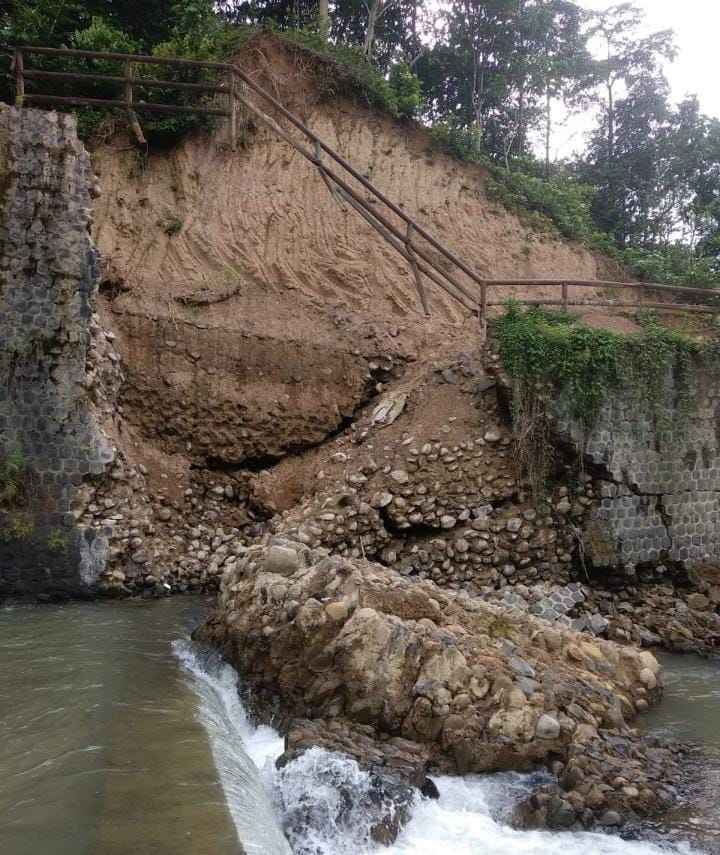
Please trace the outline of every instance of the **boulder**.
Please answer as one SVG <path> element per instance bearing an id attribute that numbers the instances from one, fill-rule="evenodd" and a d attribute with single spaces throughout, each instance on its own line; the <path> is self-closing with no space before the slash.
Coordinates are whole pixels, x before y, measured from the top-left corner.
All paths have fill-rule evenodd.
<path id="1" fill-rule="evenodd" d="M 297 571 L 300 566 L 300 559 L 296 550 L 287 547 L 276 545 L 271 545 L 265 553 L 263 564 L 263 570 L 268 573 L 272 573 L 284 576 L 290 576 Z"/>
<path id="2" fill-rule="evenodd" d="M 551 740 L 556 739 L 560 736 L 561 728 L 557 719 L 547 714 L 543 714 L 538 720 L 536 727 L 536 734 L 538 738 Z"/>

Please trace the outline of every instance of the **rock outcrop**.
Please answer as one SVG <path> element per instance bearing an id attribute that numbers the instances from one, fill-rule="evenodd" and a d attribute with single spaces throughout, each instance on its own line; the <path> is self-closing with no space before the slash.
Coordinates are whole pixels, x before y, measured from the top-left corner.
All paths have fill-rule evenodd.
<path id="1" fill-rule="evenodd" d="M 445 773 L 479 773 L 503 770 L 529 770 L 543 763 L 572 785 L 566 801 L 576 822 L 589 826 L 622 803 L 623 816 L 647 813 L 660 806 L 673 763 L 670 752 L 654 766 L 629 722 L 658 698 L 662 681 L 659 664 L 651 653 L 598 640 L 460 592 L 444 591 L 429 581 L 414 582 L 387 568 L 363 560 L 338 557 L 281 536 L 251 547 L 223 578 L 218 612 L 201 635 L 219 646 L 251 686 L 260 708 L 278 702 L 287 730 L 297 735 L 288 742 L 291 754 L 311 743 L 350 754 L 366 767 L 393 770 L 418 785 L 427 769 Z M 614 782 L 622 770 L 627 783 L 619 794 Z M 584 776 L 571 774 L 579 756 Z M 308 719 L 315 725 L 297 724 Z"/>

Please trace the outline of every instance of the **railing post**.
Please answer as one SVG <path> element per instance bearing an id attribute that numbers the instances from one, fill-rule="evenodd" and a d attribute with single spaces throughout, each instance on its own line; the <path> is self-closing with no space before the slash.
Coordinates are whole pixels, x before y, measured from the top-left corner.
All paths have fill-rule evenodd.
<path id="1" fill-rule="evenodd" d="M 127 110 L 129 123 L 135 136 L 137 141 L 140 146 L 147 146 L 147 142 L 144 136 L 140 123 L 134 110 L 134 95 L 133 82 L 134 80 L 132 62 L 129 60 L 124 63 L 124 77 L 125 81 L 124 88 L 124 99 Z"/>
<path id="2" fill-rule="evenodd" d="M 132 64 L 129 60 L 124 63 L 124 76 L 125 80 L 124 89 L 124 98 L 128 111 L 133 111 L 133 77 Z"/>
<path id="3" fill-rule="evenodd" d="M 486 282 L 482 282 L 480 287 L 481 289 L 481 295 L 480 314 L 479 319 L 482 339 L 485 340 L 487 333 L 487 289 L 488 287 Z"/>
<path id="4" fill-rule="evenodd" d="M 236 73 L 234 68 L 230 76 L 230 86 L 228 94 L 229 99 L 230 121 L 230 135 L 231 149 L 234 153 L 237 148 L 237 110 L 236 87 Z"/>
<path id="5" fill-rule="evenodd" d="M 405 245 L 409 256 L 411 269 L 415 279 L 416 288 L 419 296 L 423 312 L 426 317 L 430 317 L 430 312 L 424 285 L 416 260 L 412 244 L 412 239 L 414 228 L 412 224 L 408 222 L 407 227 Z"/>
<path id="6" fill-rule="evenodd" d="M 568 309 L 568 292 L 569 294 L 568 282 L 562 282 L 562 299 L 563 311 L 567 313 Z"/>
<path id="7" fill-rule="evenodd" d="M 19 108 L 23 107 L 25 91 L 24 86 L 24 57 L 21 49 L 16 49 L 14 56 L 15 90 L 15 106 Z"/>

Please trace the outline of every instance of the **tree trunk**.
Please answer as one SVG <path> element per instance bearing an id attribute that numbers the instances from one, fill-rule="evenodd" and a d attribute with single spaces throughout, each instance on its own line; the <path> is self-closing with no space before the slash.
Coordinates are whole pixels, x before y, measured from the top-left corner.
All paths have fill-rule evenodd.
<path id="1" fill-rule="evenodd" d="M 550 176 L 551 140 L 552 126 L 552 106 L 550 85 L 546 84 L 546 112 L 545 143 L 545 175 L 546 181 Z"/>
<path id="2" fill-rule="evenodd" d="M 368 10 L 368 20 L 363 49 L 365 56 L 369 59 L 371 59 L 374 42 L 376 24 L 379 16 L 380 6 L 380 0 L 374 0 L 367 6 Z"/>
<path id="3" fill-rule="evenodd" d="M 613 230 L 617 242 L 621 245 L 625 245 L 625 235 L 618 225 L 618 218 L 625 222 L 624 218 L 619 211 L 619 202 L 615 169 L 615 128 L 614 95 L 613 85 L 610 81 L 607 86 L 608 100 L 607 173 L 609 211 L 613 222 Z"/>
<path id="4" fill-rule="evenodd" d="M 329 0 L 319 0 L 318 15 L 318 20 L 320 33 L 326 41 L 329 37 L 330 26 L 329 11 Z"/>
<path id="5" fill-rule="evenodd" d="M 608 165 L 614 164 L 615 154 L 615 126 L 614 103 L 614 97 L 613 86 L 609 83 L 607 87 L 608 97 L 608 134 L 607 145 Z"/>
<path id="6" fill-rule="evenodd" d="M 484 128 L 483 115 L 484 89 L 484 69 L 480 67 L 483 60 L 475 46 L 473 46 L 473 72 L 472 95 L 472 108 L 479 140 L 482 138 Z"/>

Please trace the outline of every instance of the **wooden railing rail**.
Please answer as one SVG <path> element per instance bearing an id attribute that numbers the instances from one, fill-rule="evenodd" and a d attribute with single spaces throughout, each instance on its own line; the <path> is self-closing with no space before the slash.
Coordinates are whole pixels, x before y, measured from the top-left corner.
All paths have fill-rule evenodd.
<path id="1" fill-rule="evenodd" d="M 170 57 L 162 57 L 147 55 L 110 52 L 87 51 L 72 49 L 31 46 L 18 46 L 13 49 L 26 54 L 61 56 L 76 58 L 97 59 L 115 61 L 129 61 L 142 64 L 169 65 L 231 71 L 237 67 L 229 63 L 222 63 Z"/>
<path id="2" fill-rule="evenodd" d="M 130 54 L 28 46 L 15 47 L 13 61 L 16 90 L 16 107 L 29 103 L 41 103 L 53 105 L 82 106 L 123 109 L 127 111 L 130 122 L 140 142 L 145 142 L 135 111 L 171 114 L 193 114 L 229 117 L 231 127 L 231 148 L 235 151 L 237 143 L 236 101 L 234 87 L 235 67 L 230 64 Z M 123 86 L 123 98 L 97 98 L 81 96 L 63 96 L 40 93 L 28 93 L 25 80 L 35 80 L 116 83 Z M 28 56 L 36 55 L 123 62 L 123 76 L 71 71 L 52 71 L 28 67 Z M 160 87 L 173 90 L 226 95 L 227 105 L 226 109 L 201 105 L 178 105 L 149 102 L 135 98 L 137 87 L 147 88 Z M 226 73 L 229 78 L 227 83 L 216 84 L 194 83 L 136 76 L 132 67 L 137 64 L 201 69 Z"/>
<path id="3" fill-rule="evenodd" d="M 648 283 L 559 279 L 485 279 L 383 193 L 368 179 L 328 145 L 280 102 L 234 64 L 118 53 L 22 46 L 13 49 L 16 105 L 20 107 L 29 102 L 118 108 L 126 110 L 138 140 L 145 141 L 134 111 L 169 113 L 194 113 L 228 117 L 231 149 L 235 150 L 237 145 L 239 105 L 316 167 L 330 193 L 340 205 L 350 207 L 388 243 L 407 263 L 414 280 L 422 312 L 428 316 L 430 308 L 422 277 L 427 278 L 470 312 L 477 314 L 484 335 L 490 309 L 504 304 L 511 293 L 500 299 L 490 299 L 496 290 L 519 288 L 526 292 L 517 298 L 524 305 L 602 307 L 616 309 L 646 308 L 707 313 L 720 312 L 720 292 L 692 287 Z M 122 85 L 123 97 L 110 99 L 28 93 L 25 80 L 100 82 Z M 70 71 L 49 71 L 28 67 L 27 57 L 34 54 L 74 58 L 123 62 L 123 76 Z M 136 99 L 137 87 L 148 88 L 158 87 L 227 97 L 227 108 L 154 103 Z M 136 76 L 132 68 L 137 64 L 163 65 L 211 70 L 226 78 L 216 83 L 195 83 Z M 638 294 L 636 302 L 624 302 L 592 296 L 590 300 L 578 300 L 571 292 L 578 288 L 635 290 Z M 306 147 L 248 96 L 252 93 L 303 135 L 312 147 Z M 671 296 L 691 295 L 702 299 L 704 305 L 650 299 L 655 294 Z M 535 288 L 559 288 L 559 299 L 528 297 Z M 365 193 L 358 191 L 351 181 L 359 184 Z"/>
<path id="4" fill-rule="evenodd" d="M 565 278 L 559 279 L 532 279 L 515 278 L 509 279 L 483 280 L 488 287 L 521 287 L 566 286 L 585 288 L 611 288 L 632 289 L 642 291 L 657 291 L 669 293 L 684 293 L 706 297 L 714 294 L 712 290 L 690 286 L 678 286 L 647 282 L 618 281 L 610 280 L 577 280 Z M 720 300 L 720 291 L 714 293 L 715 298 Z"/>
<path id="5" fill-rule="evenodd" d="M 510 294 L 503 299 L 496 300 L 486 299 L 489 289 L 512 288 L 521 288 L 526 294 L 518 299 L 523 305 L 561 307 L 566 310 L 570 307 L 601 307 L 617 309 L 651 309 L 665 311 L 681 311 L 693 313 L 720 313 L 720 290 L 687 286 L 673 286 L 655 283 L 603 280 L 539 279 L 516 279 L 485 280 L 483 287 L 485 298 L 482 303 L 481 318 L 487 319 L 488 308 L 505 305 Z M 575 288 L 599 290 L 606 289 L 637 292 L 636 302 L 623 302 L 613 299 L 592 298 L 588 300 L 581 300 L 571 297 L 570 291 Z M 706 304 L 652 301 L 652 294 L 657 293 L 675 296 L 689 295 L 701 298 Z M 559 287 L 561 291 L 561 299 L 537 299 L 526 295 L 535 288 Z"/>

